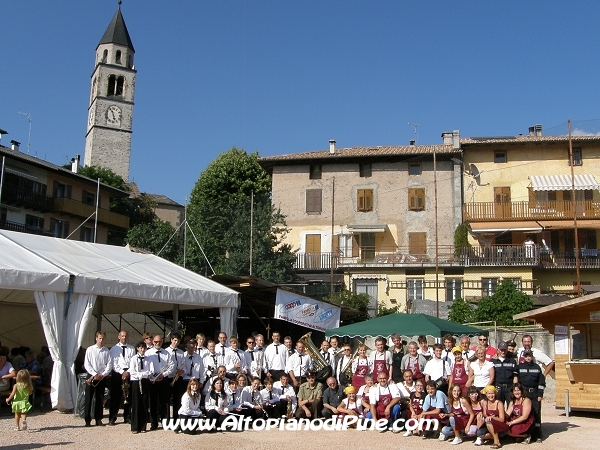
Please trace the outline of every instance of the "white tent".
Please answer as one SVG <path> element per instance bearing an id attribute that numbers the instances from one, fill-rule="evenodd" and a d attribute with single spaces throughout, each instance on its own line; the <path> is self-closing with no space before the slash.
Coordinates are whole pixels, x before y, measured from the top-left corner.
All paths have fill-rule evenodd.
<path id="1" fill-rule="evenodd" d="M 54 407 L 63 410 L 73 409 L 77 390 L 74 374 L 74 362 L 95 303 L 99 305 L 97 313 L 112 313 L 162 311 L 170 309 L 177 304 L 181 309 L 219 308 L 221 329 L 229 335 L 233 331 L 239 300 L 237 292 L 154 255 L 132 252 L 127 248 L 45 237 L 0 230 L 0 310 L 4 319 L 15 320 L 24 318 L 10 308 L 16 305 L 36 304 L 54 364 L 51 398 Z"/>

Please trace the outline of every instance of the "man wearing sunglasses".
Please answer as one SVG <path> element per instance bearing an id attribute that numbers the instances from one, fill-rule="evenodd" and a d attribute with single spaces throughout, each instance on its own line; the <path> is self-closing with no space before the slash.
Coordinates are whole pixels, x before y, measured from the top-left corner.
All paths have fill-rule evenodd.
<path id="1" fill-rule="evenodd" d="M 474 352 L 479 344 L 480 345 L 486 348 L 486 360 L 489 361 L 493 359 L 497 354 L 498 353 L 496 349 L 488 343 L 488 337 L 482 334 L 481 333 L 478 337 L 478 345 L 475 345 L 471 348 Z"/>

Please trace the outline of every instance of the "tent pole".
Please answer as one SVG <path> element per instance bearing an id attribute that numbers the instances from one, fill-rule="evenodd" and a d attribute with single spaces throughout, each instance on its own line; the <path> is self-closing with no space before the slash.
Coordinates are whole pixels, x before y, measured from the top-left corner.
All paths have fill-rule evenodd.
<path id="1" fill-rule="evenodd" d="M 176 303 L 173 307 L 173 332 L 177 332 L 178 331 L 179 313 L 179 305 L 177 304 Z"/>
<path id="2" fill-rule="evenodd" d="M 96 331 L 101 331 L 102 329 L 102 317 L 103 311 L 102 313 L 103 307 L 103 299 L 100 297 L 98 297 L 96 303 L 98 306 L 98 312 L 96 318 Z"/>

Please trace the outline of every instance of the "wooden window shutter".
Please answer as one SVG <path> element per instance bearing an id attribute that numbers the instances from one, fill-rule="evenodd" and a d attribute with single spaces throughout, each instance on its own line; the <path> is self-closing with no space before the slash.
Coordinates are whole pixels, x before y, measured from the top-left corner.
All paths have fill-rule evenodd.
<path id="1" fill-rule="evenodd" d="M 426 233 L 422 232 L 418 232 L 414 233 L 409 233 L 409 253 L 413 255 L 423 255 L 427 253 Z"/>
<path id="2" fill-rule="evenodd" d="M 306 212 L 314 212 L 318 213 L 322 212 L 322 189 L 308 189 L 306 192 Z"/>
<path id="3" fill-rule="evenodd" d="M 359 247 L 359 243 L 357 237 L 357 235 L 353 234 L 352 237 L 352 257 L 358 257 L 359 255 L 360 248 Z"/>

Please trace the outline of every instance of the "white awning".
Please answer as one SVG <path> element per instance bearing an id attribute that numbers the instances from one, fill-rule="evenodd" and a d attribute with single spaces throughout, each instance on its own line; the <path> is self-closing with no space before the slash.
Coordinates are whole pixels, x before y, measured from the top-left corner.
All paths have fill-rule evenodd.
<path id="1" fill-rule="evenodd" d="M 38 181 L 38 178 L 34 176 L 26 169 L 9 165 L 10 164 L 6 164 L 5 167 L 5 172 L 13 174 L 33 181 Z"/>
<path id="2" fill-rule="evenodd" d="M 387 224 L 375 224 L 371 225 L 355 224 L 349 224 L 347 227 L 350 232 L 355 233 L 384 233 L 386 230 Z"/>
<path id="3" fill-rule="evenodd" d="M 533 176 L 533 175 L 529 177 L 534 191 L 550 191 L 571 190 L 574 184 L 575 190 L 598 190 L 600 187 L 594 176 L 595 175 L 574 175 L 574 179 L 569 175 L 559 175 Z"/>

